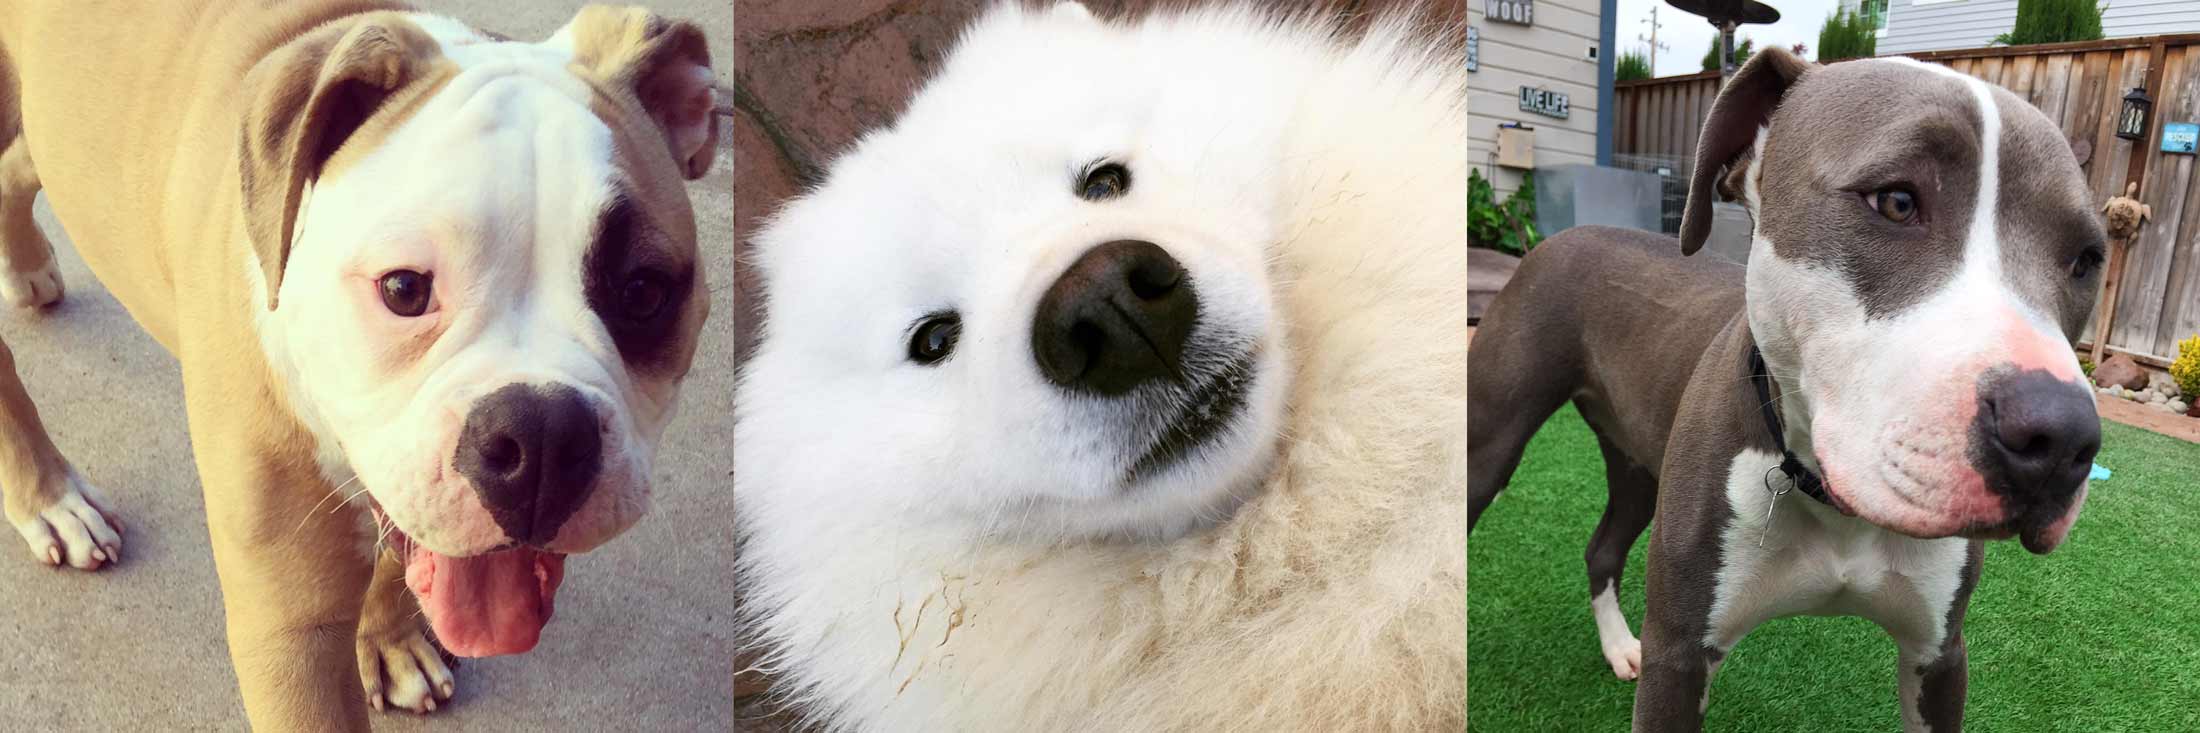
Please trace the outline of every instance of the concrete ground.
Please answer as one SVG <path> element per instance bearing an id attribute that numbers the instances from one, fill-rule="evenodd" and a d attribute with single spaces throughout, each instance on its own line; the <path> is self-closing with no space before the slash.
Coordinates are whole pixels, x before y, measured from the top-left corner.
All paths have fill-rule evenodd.
<path id="1" fill-rule="evenodd" d="M 0 730 L 233 731 L 247 727 L 224 643 L 223 616 L 185 423 L 177 363 L 98 285 L 41 203 L 40 221 L 59 249 L 69 294 L 62 304 L 45 312 L 0 312 L 0 334 L 14 351 L 24 380 L 57 444 L 92 481 L 106 489 L 127 528 L 123 564 L 91 574 L 39 565 L 11 531 L 0 537 Z M 404 712 L 374 715 L 376 730 L 493 731 L 725 730 L 731 727 L 731 465 L 725 442 L 732 424 L 732 164 L 729 146 L 723 147 L 710 175 L 691 186 L 714 305 L 678 415 L 659 451 L 655 510 L 625 536 L 569 562 L 555 617 L 538 649 L 524 655 L 463 662 L 453 704 L 423 719 Z M 477 25 L 524 39 L 545 37 L 569 18 L 578 0 L 443 0 L 424 4 Z M 702 22 L 721 78 L 730 78 L 732 7 L 708 0 L 646 0 L 662 14 Z"/>

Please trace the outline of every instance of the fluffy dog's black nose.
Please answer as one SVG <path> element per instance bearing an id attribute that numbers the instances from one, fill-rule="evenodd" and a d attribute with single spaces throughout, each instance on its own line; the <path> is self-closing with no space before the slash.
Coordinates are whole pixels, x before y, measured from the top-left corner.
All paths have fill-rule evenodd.
<path id="1" fill-rule="evenodd" d="M 1070 390 L 1110 396 L 1122 394 L 1149 381 L 1180 375 L 1180 360 L 1199 313 L 1192 284 L 1180 263 L 1159 246 L 1145 241 L 1117 240 L 1088 249 L 1046 292 L 1040 300 L 1032 331 L 1032 347 L 1039 370 L 1052 382 Z"/>
<path id="2" fill-rule="evenodd" d="M 1979 412 L 1974 426 L 1977 463 L 1990 489 L 2023 503 L 2059 502 L 2073 494 L 2089 473 L 2102 439 L 2099 420 L 2091 393 L 2077 385 L 2058 380 L 2043 370 L 2029 370 L 1995 376 L 1979 386 Z"/>
<path id="3" fill-rule="evenodd" d="M 602 460 L 599 416 L 585 397 L 566 385 L 538 386 L 514 383 L 479 399 L 466 417 L 453 460 L 455 470 L 472 481 L 490 515 L 510 538 L 537 546 L 548 543 L 590 493 Z"/>

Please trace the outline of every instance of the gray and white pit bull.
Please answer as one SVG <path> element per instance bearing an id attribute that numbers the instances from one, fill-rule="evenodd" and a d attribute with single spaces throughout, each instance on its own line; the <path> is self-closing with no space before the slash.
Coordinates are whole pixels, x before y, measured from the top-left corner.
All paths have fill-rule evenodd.
<path id="1" fill-rule="evenodd" d="M 2070 343 L 2080 334 L 2097 290 L 2105 237 L 2075 159 L 2055 124 L 2016 95 L 1948 69 L 1898 58 L 1817 66 L 1774 48 L 1752 58 L 1720 93 L 1704 126 L 1678 247 L 1662 235 L 1600 227 L 1571 228 L 1539 246 L 1492 304 L 1470 346 L 1470 527 L 1510 478 L 1532 433 L 1563 403 L 1571 399 L 1597 435 L 1608 470 L 1609 504 L 1586 552 L 1593 609 L 1605 657 L 1620 678 L 1638 677 L 1635 730 L 1700 730 L 1712 675 L 1730 649 L 1757 624 L 1785 615 L 1859 615 L 1877 623 L 1897 641 L 1904 727 L 1910 731 L 1960 729 L 1967 681 L 1962 619 L 1979 571 L 1984 540 L 2018 537 L 2029 551 L 2046 554 L 2065 539 L 2081 507 L 2101 428 Z M 1714 188 L 1745 203 L 1756 225 L 1747 267 L 1687 258 L 1705 242 Z M 1627 551 L 1654 516 L 1659 524 L 1650 549 L 1643 639 L 1631 636 L 1615 595 Z"/>

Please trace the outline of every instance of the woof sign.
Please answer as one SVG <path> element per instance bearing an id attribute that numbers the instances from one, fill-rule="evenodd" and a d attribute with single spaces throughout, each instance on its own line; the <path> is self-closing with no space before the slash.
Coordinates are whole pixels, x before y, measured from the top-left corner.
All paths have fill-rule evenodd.
<path id="1" fill-rule="evenodd" d="M 1519 110 L 1562 119 L 1568 118 L 1570 114 L 1570 98 L 1566 93 L 1527 86 L 1521 86 L 1520 92 Z"/>
<path id="2" fill-rule="evenodd" d="M 1487 0 L 1485 6 L 1486 16 L 1491 20 L 1522 25 L 1532 25 L 1534 6 L 1534 0 Z"/>

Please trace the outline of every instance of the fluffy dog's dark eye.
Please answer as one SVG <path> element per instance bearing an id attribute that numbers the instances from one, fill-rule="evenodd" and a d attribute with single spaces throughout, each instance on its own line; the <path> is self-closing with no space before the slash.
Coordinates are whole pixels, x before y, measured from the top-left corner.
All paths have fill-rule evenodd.
<path id="1" fill-rule="evenodd" d="M 1876 211 L 1888 220 L 1899 224 L 1911 222 L 1917 216 L 1918 210 L 1914 193 L 1904 188 L 1884 188 L 1871 192 L 1865 196 L 1867 203 Z"/>
<path id="2" fill-rule="evenodd" d="M 1105 163 L 1090 168 L 1081 176 L 1077 191 L 1079 197 L 1089 201 L 1100 201 L 1115 198 L 1128 192 L 1131 182 L 1130 172 L 1124 166 L 1114 163 Z"/>
<path id="3" fill-rule="evenodd" d="M 2105 255 L 2099 247 L 2089 247 L 2076 255 L 2071 264 L 2071 274 L 2073 279 L 2082 280 L 2087 278 L 2105 259 Z"/>
<path id="4" fill-rule="evenodd" d="M 378 281 L 378 287 L 383 303 L 392 313 L 402 317 L 416 317 L 425 313 L 432 300 L 432 276 L 411 270 L 396 270 L 383 275 Z"/>
<path id="5" fill-rule="evenodd" d="M 641 272 L 631 277 L 621 289 L 619 311 L 632 320 L 647 320 L 658 314 L 667 303 L 669 290 L 663 277 L 651 272 Z"/>
<path id="6" fill-rule="evenodd" d="M 921 365 L 935 364 L 950 356 L 959 338 L 960 330 L 959 315 L 952 313 L 942 313 L 929 316 L 919 322 L 908 347 L 909 359 Z"/>

